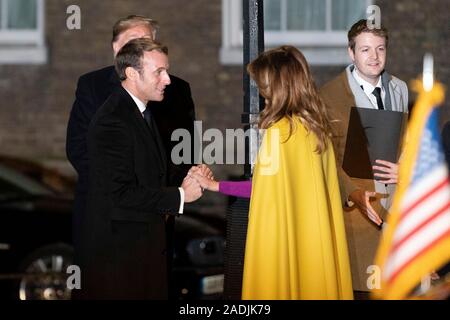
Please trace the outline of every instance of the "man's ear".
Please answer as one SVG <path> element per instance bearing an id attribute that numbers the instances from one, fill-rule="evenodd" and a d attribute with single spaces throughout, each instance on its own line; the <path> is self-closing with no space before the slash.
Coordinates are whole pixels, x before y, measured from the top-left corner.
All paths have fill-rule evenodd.
<path id="1" fill-rule="evenodd" d="M 355 61 L 354 56 L 354 52 L 351 47 L 348 47 L 348 53 L 353 63 Z"/>
<path id="2" fill-rule="evenodd" d="M 116 41 L 112 43 L 112 47 L 114 55 L 115 56 L 116 56 L 120 49 L 119 45 L 117 41 Z"/>
<path id="3" fill-rule="evenodd" d="M 131 67 L 127 67 L 125 70 L 125 72 L 126 78 L 131 80 L 134 81 L 138 75 L 138 71 L 135 69 Z"/>

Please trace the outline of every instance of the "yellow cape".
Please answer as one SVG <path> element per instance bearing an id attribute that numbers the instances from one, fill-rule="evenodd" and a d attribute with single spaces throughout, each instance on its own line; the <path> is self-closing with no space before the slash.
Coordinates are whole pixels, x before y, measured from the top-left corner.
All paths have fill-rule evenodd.
<path id="1" fill-rule="evenodd" d="M 291 137 L 285 142 L 289 128 L 288 119 L 282 119 L 266 131 L 258 156 L 253 177 L 248 229 L 245 253 L 242 299 L 353 299 L 350 269 L 341 202 L 334 154 L 330 143 L 326 151 L 320 155 L 315 152 L 317 139 L 313 133 L 308 134 L 300 121 L 296 120 L 296 128 Z"/>

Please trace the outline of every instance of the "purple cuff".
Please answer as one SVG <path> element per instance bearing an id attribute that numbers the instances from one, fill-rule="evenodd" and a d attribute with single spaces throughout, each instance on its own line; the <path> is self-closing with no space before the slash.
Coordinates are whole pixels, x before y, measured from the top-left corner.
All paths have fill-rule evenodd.
<path id="1" fill-rule="evenodd" d="M 252 182 L 253 181 L 250 180 L 246 181 L 220 181 L 219 184 L 219 192 L 226 195 L 234 196 L 244 198 L 250 198 L 251 194 L 252 186 Z"/>

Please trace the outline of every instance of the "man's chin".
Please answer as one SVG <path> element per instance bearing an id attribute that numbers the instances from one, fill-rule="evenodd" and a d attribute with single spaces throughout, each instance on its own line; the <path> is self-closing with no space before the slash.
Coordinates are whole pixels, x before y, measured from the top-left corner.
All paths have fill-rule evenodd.
<path id="1" fill-rule="evenodd" d="M 372 66 L 374 67 L 369 67 L 370 73 L 374 76 L 378 77 L 382 72 L 384 68 L 380 66 Z"/>
<path id="2" fill-rule="evenodd" d="M 164 94 L 160 94 L 162 95 L 155 96 L 150 99 L 150 101 L 162 101 L 164 98 Z"/>

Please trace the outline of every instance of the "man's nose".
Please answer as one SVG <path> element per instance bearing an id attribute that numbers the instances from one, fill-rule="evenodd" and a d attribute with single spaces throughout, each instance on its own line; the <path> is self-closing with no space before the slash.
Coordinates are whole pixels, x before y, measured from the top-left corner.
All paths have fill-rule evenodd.
<path id="1" fill-rule="evenodd" d="M 169 74 L 166 72 L 164 76 L 164 80 L 163 78 L 165 85 L 169 85 L 171 82 Z"/>
<path id="2" fill-rule="evenodd" d="M 371 58 L 376 59 L 378 59 L 378 53 L 376 49 L 375 50 L 371 50 Z"/>

